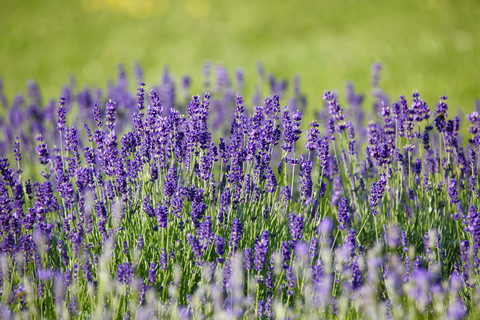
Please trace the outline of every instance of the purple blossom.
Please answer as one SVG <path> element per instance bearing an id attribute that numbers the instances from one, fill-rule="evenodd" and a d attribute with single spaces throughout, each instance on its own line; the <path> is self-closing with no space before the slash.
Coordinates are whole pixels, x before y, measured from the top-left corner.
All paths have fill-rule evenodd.
<path id="1" fill-rule="evenodd" d="M 254 263 L 256 271 L 260 273 L 263 268 L 263 266 L 265 262 L 267 253 L 268 253 L 269 241 L 269 232 L 266 230 L 262 232 L 261 236 L 256 239 L 254 247 L 255 253 Z"/>
<path id="2" fill-rule="evenodd" d="M 142 250 L 144 245 L 144 239 L 142 234 L 139 234 L 137 240 L 137 248 L 140 250 Z"/>
<path id="3" fill-rule="evenodd" d="M 165 249 L 162 248 L 161 250 L 159 262 L 159 266 L 162 271 L 168 270 L 166 269 L 168 268 L 167 261 L 167 254 L 165 253 Z"/>
<path id="4" fill-rule="evenodd" d="M 66 120 L 65 97 L 60 97 L 59 102 L 59 106 L 57 109 L 57 130 L 60 132 L 62 132 L 64 128 Z"/>
<path id="5" fill-rule="evenodd" d="M 197 238 L 190 233 L 187 233 L 187 242 L 190 247 L 192 252 L 194 253 L 196 259 L 198 260 L 202 257 L 203 253 L 202 247 L 201 247 L 200 243 Z"/>
<path id="6" fill-rule="evenodd" d="M 451 179 L 447 191 L 450 198 L 450 202 L 454 204 L 458 203 L 459 202 L 458 195 L 457 186 L 457 182 L 455 179 Z"/>
<path id="7" fill-rule="evenodd" d="M 243 235 L 243 227 L 239 219 L 233 219 L 232 224 L 230 238 L 229 246 L 234 250 L 236 249 Z"/>
<path id="8" fill-rule="evenodd" d="M 35 139 L 41 143 L 36 147 L 36 151 L 39 157 L 39 160 L 40 164 L 44 165 L 50 162 L 50 152 L 49 152 L 47 144 L 44 141 L 44 137 L 40 136 L 39 136 Z"/>
<path id="9" fill-rule="evenodd" d="M 145 108 L 144 103 L 144 94 L 145 90 L 144 89 L 145 83 L 141 82 L 140 81 L 137 91 L 137 106 L 138 110 L 142 110 Z"/>
<path id="10" fill-rule="evenodd" d="M 323 99 L 328 103 L 329 112 L 334 122 L 339 122 L 344 120 L 343 108 L 340 106 L 338 102 L 335 94 L 330 91 L 326 91 L 323 95 Z"/>
<path id="11" fill-rule="evenodd" d="M 282 121 L 283 131 L 282 140 L 283 142 L 281 146 L 282 150 L 286 152 L 291 152 L 293 149 L 293 145 L 295 141 L 294 126 L 289 114 L 289 112 L 285 108 L 282 114 Z"/>
<path id="12" fill-rule="evenodd" d="M 301 163 L 301 198 L 306 201 L 310 199 L 312 191 L 313 183 L 311 175 L 312 174 L 313 162 L 309 161 L 304 161 L 302 162 Z"/>
<path id="13" fill-rule="evenodd" d="M 351 278 L 351 285 L 353 290 L 355 290 L 361 287 L 363 281 L 359 266 L 357 261 L 357 257 L 355 256 L 350 266 Z"/>
<path id="14" fill-rule="evenodd" d="M 338 221 L 339 225 L 338 228 L 339 230 L 343 230 L 349 225 L 350 221 L 350 211 L 348 199 L 345 197 L 343 197 L 340 202 L 338 206 Z"/>
<path id="15" fill-rule="evenodd" d="M 168 217 L 168 208 L 165 206 L 159 205 L 155 210 L 155 215 L 157 219 L 158 224 L 160 228 L 165 228 L 167 227 Z"/>
<path id="16" fill-rule="evenodd" d="M 284 197 L 285 204 L 288 205 L 288 204 L 291 199 L 291 197 L 292 195 L 290 186 L 285 186 L 283 195 Z"/>
<path id="17" fill-rule="evenodd" d="M 130 284 L 133 278 L 133 268 L 130 263 L 126 262 L 122 264 L 118 264 L 117 267 L 116 279 L 120 282 L 125 284 L 128 285 Z"/>
<path id="18" fill-rule="evenodd" d="M 8 167 L 10 166 L 9 162 L 5 157 L 1 156 L 0 157 L 0 172 L 2 179 L 11 187 L 15 186 L 14 185 L 14 171 L 10 168 Z"/>
<path id="19" fill-rule="evenodd" d="M 172 197 L 176 190 L 177 186 L 177 171 L 174 165 L 168 169 L 168 170 L 163 187 L 164 195 L 169 198 Z"/>
<path id="20" fill-rule="evenodd" d="M 117 103 L 112 101 L 113 100 L 110 100 L 106 102 L 105 107 L 105 121 L 106 125 L 109 130 L 113 130 L 115 126 L 115 121 L 116 121 L 115 117 L 116 111 L 116 107 Z"/>
<path id="21" fill-rule="evenodd" d="M 282 241 L 281 244 L 281 250 L 283 261 L 283 265 L 285 269 L 287 265 L 291 258 L 292 249 L 292 245 L 291 241 Z"/>
<path id="22" fill-rule="evenodd" d="M 214 236 L 211 229 L 212 229 L 212 224 L 211 219 L 208 215 L 203 222 L 201 222 L 198 229 L 197 230 L 197 236 L 201 245 L 202 245 L 202 249 L 204 250 L 213 242 Z"/>
<path id="23" fill-rule="evenodd" d="M 307 143 L 306 141 L 305 146 L 309 152 L 315 150 L 317 145 L 317 141 L 319 137 L 319 129 L 318 131 L 319 124 L 315 121 L 314 121 L 310 123 L 310 129 L 307 130 L 307 134 L 306 139 L 307 137 Z"/>
<path id="24" fill-rule="evenodd" d="M 224 261 L 224 257 L 223 257 L 225 253 L 224 244 L 225 246 L 225 241 L 222 237 L 217 235 L 216 237 L 215 235 L 215 251 L 218 256 L 217 261 L 219 263 L 223 263 Z"/>
<path id="25" fill-rule="evenodd" d="M 308 253 L 310 258 L 314 258 L 317 252 L 318 242 L 318 238 L 315 236 L 313 236 L 310 242 L 309 249 L 308 248 Z"/>
<path id="26" fill-rule="evenodd" d="M 289 216 L 289 226 L 290 234 L 292 238 L 293 241 L 297 241 L 301 240 L 303 236 L 304 220 L 303 216 L 300 212 L 297 216 L 292 211 Z"/>
<path id="27" fill-rule="evenodd" d="M 294 274 L 293 273 L 293 269 L 289 266 L 285 269 L 286 271 L 287 288 L 287 294 L 291 296 L 294 294 L 294 288 L 295 290 L 297 280 Z"/>
<path id="28" fill-rule="evenodd" d="M 244 257 L 244 266 L 247 271 L 251 271 L 253 268 L 253 267 L 252 248 L 245 248 L 243 253 Z"/>
<path id="29" fill-rule="evenodd" d="M 17 138 L 16 136 L 15 141 L 13 146 L 14 160 L 19 163 L 21 161 L 21 157 L 20 144 L 18 136 Z"/>
<path id="30" fill-rule="evenodd" d="M 467 219 L 467 229 L 472 236 L 473 238 L 473 245 L 476 250 L 480 250 L 480 216 L 475 205 L 471 205 L 468 212 Z"/>
<path id="31" fill-rule="evenodd" d="M 356 241 L 356 232 L 352 227 L 348 232 L 347 236 L 345 238 L 345 243 L 349 249 L 350 253 L 350 255 L 352 258 L 355 254 L 355 250 L 357 246 Z"/>
<path id="32" fill-rule="evenodd" d="M 143 212 L 148 215 L 146 216 L 153 217 L 155 216 L 155 212 L 152 206 L 152 203 L 150 197 L 147 195 L 143 200 Z"/>

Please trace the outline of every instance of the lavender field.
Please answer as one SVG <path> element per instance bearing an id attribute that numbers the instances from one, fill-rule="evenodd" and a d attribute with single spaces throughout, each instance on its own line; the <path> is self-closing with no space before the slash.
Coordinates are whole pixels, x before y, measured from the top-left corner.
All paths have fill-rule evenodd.
<path id="1" fill-rule="evenodd" d="M 0 91 L 1 114 L 0 153 L 0 319 L 101 319 L 478 319 L 480 315 L 480 218 L 479 207 L 480 102 L 461 117 L 448 104 L 448 88 L 439 88 L 438 101 L 424 101 L 420 92 L 406 92 L 401 96 L 390 96 L 379 85 L 381 65 L 372 65 L 371 90 L 365 94 L 357 92 L 351 82 L 344 88 L 321 88 L 324 101 L 310 101 L 302 90 L 300 77 L 287 82 L 267 73 L 259 63 L 255 82 L 249 83 L 241 68 L 229 74 L 223 66 L 206 63 L 200 76 L 178 78 L 166 68 L 159 83 L 145 83 L 140 66 L 129 74 L 120 65 L 117 79 L 109 83 L 106 90 L 76 84 L 74 80 L 62 87 L 60 97 L 48 100 L 41 96 L 41 83 L 29 82 L 26 95 Z M 202 92 L 192 92 L 191 81 L 204 84 Z M 310 122 L 312 110 L 320 110 Z"/>

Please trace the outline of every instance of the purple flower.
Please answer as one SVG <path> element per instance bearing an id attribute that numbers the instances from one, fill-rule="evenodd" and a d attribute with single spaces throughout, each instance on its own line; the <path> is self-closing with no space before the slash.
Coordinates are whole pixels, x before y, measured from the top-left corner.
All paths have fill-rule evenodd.
<path id="1" fill-rule="evenodd" d="M 101 128 L 103 125 L 102 119 L 101 112 L 98 105 L 98 102 L 96 102 L 94 103 L 93 112 L 93 118 L 96 124 L 97 128 Z"/>
<path id="2" fill-rule="evenodd" d="M 39 136 L 35 139 L 41 143 L 36 147 L 36 151 L 39 157 L 39 160 L 40 164 L 44 165 L 50 162 L 50 152 L 49 152 L 47 144 L 44 141 L 44 137 L 40 136 L 42 135 Z"/>
<path id="3" fill-rule="evenodd" d="M 426 102 L 423 101 L 418 92 L 414 92 L 412 96 L 413 100 L 411 106 L 410 113 L 413 113 L 413 120 L 419 122 L 423 120 L 426 120 L 430 117 L 431 113 Z"/>
<path id="4" fill-rule="evenodd" d="M 349 142 L 348 149 L 348 153 L 353 156 L 354 155 L 356 154 L 355 145 L 356 141 L 354 140 L 350 140 Z"/>
<path id="5" fill-rule="evenodd" d="M 236 249 L 243 235 L 243 227 L 239 219 L 233 219 L 232 223 L 230 239 L 229 246 L 234 250 Z"/>
<path id="6" fill-rule="evenodd" d="M 143 200 L 143 212 L 148 215 L 146 216 L 153 217 L 155 216 L 155 212 L 152 206 L 152 202 L 149 196 L 147 195 Z"/>
<path id="7" fill-rule="evenodd" d="M 159 205 L 155 210 L 155 215 L 160 228 L 165 228 L 167 227 L 168 215 L 168 210 L 166 206 Z"/>
<path id="8" fill-rule="evenodd" d="M 64 97 L 60 97 L 59 102 L 59 106 L 57 109 L 57 130 L 60 132 L 62 132 L 64 128 L 66 119 L 65 99 Z"/>
<path id="9" fill-rule="evenodd" d="M 80 165 L 80 156 L 78 151 L 79 145 L 78 135 L 76 129 L 72 127 L 66 131 L 66 149 L 67 151 L 71 151 L 75 156 L 76 160 L 76 164 Z"/>
<path id="10" fill-rule="evenodd" d="M 289 226 L 290 234 L 292 238 L 293 241 L 297 241 L 301 240 L 303 236 L 304 220 L 303 216 L 300 212 L 297 216 L 292 212 L 289 216 Z"/>
<path id="11" fill-rule="evenodd" d="M 201 222 L 198 229 L 197 230 L 197 236 L 201 245 L 202 245 L 202 249 L 204 250 L 212 243 L 214 234 L 211 232 L 212 224 L 210 216 L 206 216 L 204 221 Z"/>
<path id="12" fill-rule="evenodd" d="M 293 273 L 293 269 L 289 266 L 287 266 L 286 271 L 287 288 L 287 294 L 291 296 L 292 295 L 294 294 L 294 289 L 296 285 L 297 280 L 294 274 Z"/>
<path id="13" fill-rule="evenodd" d="M 198 189 L 193 200 L 190 214 L 195 228 L 198 228 L 200 224 L 200 219 L 202 219 L 205 214 L 207 208 L 204 202 L 203 201 L 204 193 L 203 189 Z"/>
<path id="14" fill-rule="evenodd" d="M 265 312 L 265 302 L 264 300 L 260 300 L 258 301 L 257 314 L 257 318 L 262 319 Z"/>
<path id="15" fill-rule="evenodd" d="M 151 181 L 156 181 L 158 178 L 158 169 L 156 161 L 154 161 L 151 166 L 150 170 L 151 174 Z"/>
<path id="16" fill-rule="evenodd" d="M 340 230 L 344 230 L 349 224 L 350 220 L 350 216 L 349 209 L 350 211 L 348 199 L 345 197 L 343 197 L 340 202 L 338 206 L 338 222 L 339 224 L 338 229 Z"/>
<path id="17" fill-rule="evenodd" d="M 123 135 L 121 139 L 121 143 L 122 157 L 126 158 L 132 153 L 134 154 L 136 150 L 137 144 L 137 142 L 135 134 L 131 132 L 127 132 L 127 133 Z"/>
<path id="18" fill-rule="evenodd" d="M 267 171 L 266 176 L 267 179 L 266 184 L 266 188 L 267 192 L 272 193 L 274 193 L 277 187 L 277 182 L 276 177 L 273 171 L 270 167 L 267 167 L 266 170 Z"/>
<path id="19" fill-rule="evenodd" d="M 292 247 L 291 241 L 282 241 L 281 244 L 281 250 L 283 261 L 283 265 L 285 269 L 288 264 L 286 264 L 290 261 L 291 257 L 291 253 Z"/>
<path id="20" fill-rule="evenodd" d="M 144 108 L 144 94 L 145 90 L 144 89 L 145 83 L 141 82 L 138 84 L 140 85 L 137 90 L 137 107 L 139 110 L 143 110 Z"/>
<path id="21" fill-rule="evenodd" d="M 328 103 L 329 112 L 334 122 L 339 122 L 344 120 L 343 108 L 340 106 L 335 95 L 335 94 L 330 91 L 326 91 L 323 95 L 323 99 Z"/>
<path id="22" fill-rule="evenodd" d="M 380 179 L 376 182 L 378 183 L 372 182 L 370 187 L 369 204 L 371 209 L 371 213 L 375 216 L 378 212 L 376 209 L 379 200 L 382 200 L 385 189 L 387 183 L 385 174 L 381 174 Z"/>
<path id="23" fill-rule="evenodd" d="M 316 121 L 312 121 L 310 124 L 310 129 L 307 130 L 307 134 L 306 139 L 307 137 L 307 141 L 305 144 L 305 148 L 306 146 L 307 150 L 312 151 L 316 149 L 317 141 L 319 137 L 319 131 L 318 129 L 319 125 Z"/>
<path id="24" fill-rule="evenodd" d="M 15 141 L 13 146 L 14 158 L 14 159 L 16 162 L 20 162 L 21 160 L 20 144 L 18 136 L 17 138 L 16 136 Z"/>
<path id="25" fill-rule="evenodd" d="M 313 166 L 313 162 L 309 161 L 305 161 L 301 162 L 301 180 L 302 184 L 301 189 L 301 198 L 306 201 L 311 197 L 313 183 L 311 175 L 312 170 Z"/>
<path id="26" fill-rule="evenodd" d="M 225 253 L 224 244 L 225 246 L 225 241 L 222 237 L 217 235 L 216 237 L 215 235 L 215 251 L 218 256 L 217 261 L 218 263 L 222 263 L 224 262 L 224 258 L 223 257 Z"/>
<path id="27" fill-rule="evenodd" d="M 227 208 L 230 204 L 231 200 L 231 194 L 228 185 L 222 193 L 220 199 L 220 203 L 221 207 Z"/>
<path id="28" fill-rule="evenodd" d="M 332 140 L 332 141 L 336 139 L 334 136 L 335 130 L 335 124 L 334 119 L 330 118 L 328 119 L 327 120 L 327 128 L 329 135 L 330 140 Z"/>
<path id="29" fill-rule="evenodd" d="M 10 168 L 8 167 L 10 166 L 9 162 L 6 157 L 0 156 L 0 173 L 3 179 L 7 184 L 8 185 L 12 187 L 14 186 L 14 171 Z"/>
<path id="30" fill-rule="evenodd" d="M 480 249 L 480 217 L 479 213 L 478 213 L 475 205 L 471 205 L 468 212 L 467 219 L 467 230 L 472 234 L 473 238 L 473 245 L 476 250 Z"/>
<path id="31" fill-rule="evenodd" d="M 255 253 L 254 263 L 256 271 L 260 273 L 263 268 L 263 266 L 265 262 L 266 256 L 268 252 L 269 240 L 269 234 L 267 230 L 266 230 L 262 232 L 261 236 L 256 239 L 254 247 Z"/>
<path id="32" fill-rule="evenodd" d="M 447 190 L 448 194 L 450 198 L 450 202 L 454 204 L 458 203 L 459 202 L 458 195 L 457 186 L 457 182 L 455 179 L 451 179 L 450 182 L 449 186 Z"/>
<path id="33" fill-rule="evenodd" d="M 349 120 L 346 124 L 348 132 L 348 138 L 350 139 L 354 139 L 355 137 L 355 130 L 353 125 Z"/>
<path id="34" fill-rule="evenodd" d="M 422 169 L 422 167 L 420 159 L 416 159 L 415 162 L 412 163 L 412 171 L 417 177 L 420 176 Z"/>
<path id="35" fill-rule="evenodd" d="M 137 240 L 137 248 L 140 250 L 142 250 L 144 245 L 144 239 L 142 234 L 139 234 Z"/>
<path id="36" fill-rule="evenodd" d="M 283 131 L 282 140 L 283 142 L 280 148 L 286 152 L 289 152 L 293 150 L 293 145 L 295 141 L 294 126 L 289 114 L 288 110 L 284 109 L 284 110 L 282 114 L 282 121 Z"/>
<path id="37" fill-rule="evenodd" d="M 291 197 L 292 195 L 290 186 L 285 186 L 284 191 L 284 200 L 286 205 L 288 205 L 288 204 L 291 199 Z"/>
<path id="38" fill-rule="evenodd" d="M 111 100 L 110 100 L 106 102 L 105 107 L 105 121 L 106 125 L 109 130 L 113 130 L 115 126 L 115 120 L 116 106 L 116 102 L 114 102 Z"/>
<path id="39" fill-rule="evenodd" d="M 477 156 L 474 149 L 471 147 L 469 147 L 467 151 L 468 157 L 468 161 L 470 168 L 472 171 L 472 175 L 471 177 L 475 179 L 476 180 L 476 179 L 477 171 Z M 476 182 L 475 180 L 475 185 L 476 183 Z"/>
<path id="40" fill-rule="evenodd" d="M 429 135 L 428 130 L 425 130 L 422 137 L 422 140 L 424 147 L 425 150 L 429 150 L 430 148 L 430 139 Z"/>
<path id="41" fill-rule="evenodd" d="M 93 280 L 92 267 L 91 269 L 92 265 L 90 262 L 90 259 L 87 258 L 83 266 L 83 276 L 88 282 L 92 282 Z"/>
<path id="42" fill-rule="evenodd" d="M 187 233 L 187 242 L 195 256 L 198 260 L 202 257 L 203 253 L 203 251 L 201 246 L 197 238 L 190 233 Z"/>
<path id="43" fill-rule="evenodd" d="M 317 252 L 318 248 L 318 238 L 315 236 L 313 236 L 310 242 L 309 249 L 308 248 L 308 253 L 310 258 L 314 258 Z"/>
<path id="44" fill-rule="evenodd" d="M 116 279 L 120 282 L 125 284 L 128 285 L 130 284 L 133 278 L 133 268 L 130 263 L 126 262 L 122 264 L 118 264 L 117 267 Z"/>
<path id="45" fill-rule="evenodd" d="M 244 255 L 244 266 L 246 270 L 251 271 L 253 268 L 253 263 L 252 252 L 251 248 L 245 248 L 243 253 Z"/>
<path id="46" fill-rule="evenodd" d="M 359 266 L 357 262 L 357 257 L 355 256 L 350 266 L 351 276 L 351 285 L 353 290 L 355 290 L 361 287 L 363 281 L 362 276 L 360 272 Z"/>
<path id="47" fill-rule="evenodd" d="M 164 195 L 169 198 L 175 193 L 177 186 L 177 171 L 174 165 L 168 169 L 168 170 L 163 187 Z"/>
<path id="48" fill-rule="evenodd" d="M 161 250 L 159 262 L 160 269 L 163 271 L 167 270 L 168 266 L 167 265 L 167 255 L 165 251 L 166 250 L 162 248 Z"/>
<path id="49" fill-rule="evenodd" d="M 345 243 L 349 249 L 350 253 L 350 255 L 352 258 L 355 254 L 355 250 L 357 246 L 356 243 L 356 232 L 352 227 L 348 232 L 348 233 L 345 239 Z"/>

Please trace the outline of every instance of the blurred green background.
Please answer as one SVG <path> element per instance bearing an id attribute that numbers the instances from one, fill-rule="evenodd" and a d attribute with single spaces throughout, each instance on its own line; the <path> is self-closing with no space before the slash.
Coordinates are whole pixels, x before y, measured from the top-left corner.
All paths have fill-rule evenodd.
<path id="1" fill-rule="evenodd" d="M 399 0 L 389 1 L 362 1 L 356 0 L 318 1 L 200 0 L 84 0 L 78 1 L 50 0 L 46 1 L 2 0 L 0 4 L 0 75 L 3 79 L 5 92 L 11 100 L 16 92 L 25 90 L 25 84 L 28 79 L 38 80 L 44 97 L 57 97 L 63 84 L 68 82 L 70 74 L 74 74 L 80 87 L 93 84 L 104 88 L 107 79 L 116 77 L 117 63 L 123 63 L 131 77 L 133 64 L 138 61 L 144 69 L 146 83 L 158 82 L 165 64 L 178 77 L 189 73 L 193 78 L 193 93 L 202 88 L 201 68 L 205 60 L 225 65 L 230 72 L 241 66 L 246 72 L 246 83 L 256 76 L 256 62 L 263 61 L 266 72 L 281 78 L 290 78 L 297 73 L 301 78 L 301 87 L 308 97 L 310 109 L 321 105 L 321 94 L 327 89 L 337 89 L 343 94 L 345 81 L 352 80 L 359 91 L 368 93 L 370 89 L 370 67 L 373 62 L 381 62 L 383 66 L 380 85 L 392 98 L 418 90 L 432 107 L 443 93 L 448 94 L 450 107 L 472 110 L 475 98 L 480 97 L 480 1 Z"/>

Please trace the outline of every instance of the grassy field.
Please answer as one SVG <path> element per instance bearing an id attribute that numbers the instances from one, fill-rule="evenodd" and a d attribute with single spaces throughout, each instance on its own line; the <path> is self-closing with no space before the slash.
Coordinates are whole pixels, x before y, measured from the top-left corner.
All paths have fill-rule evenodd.
<path id="1" fill-rule="evenodd" d="M 346 80 L 352 80 L 361 91 L 368 92 L 370 65 L 377 61 L 383 64 L 381 84 L 390 95 L 396 96 L 418 90 L 430 104 L 434 104 L 442 93 L 448 94 L 451 107 L 472 108 L 475 98 L 480 97 L 478 84 L 480 30 L 477 19 L 480 14 L 480 3 L 472 1 L 382 1 L 304 1 L 300 4 L 296 1 L 256 1 L 248 0 L 239 2 L 210 0 L 189 1 L 113 0 L 90 1 L 15 1 L 7 0 L 0 3 L 0 75 L 3 79 L 6 95 L 11 98 L 17 92 L 24 89 L 27 79 L 34 79 L 40 82 L 45 97 L 57 97 L 59 88 L 74 74 L 79 84 L 104 86 L 107 79 L 115 77 L 117 64 L 122 62 L 130 72 L 134 63 L 139 62 L 145 70 L 145 82 L 157 81 L 166 64 L 175 75 L 189 74 L 198 78 L 204 61 L 223 64 L 231 71 L 240 65 L 246 69 L 247 81 L 255 75 L 256 61 L 263 61 L 266 71 L 285 78 L 297 74 L 301 76 L 303 88 L 313 107 L 321 103 L 321 94 L 327 89 L 343 90 Z M 199 89 L 201 84 L 197 82 L 192 87 Z"/>
<path id="2" fill-rule="evenodd" d="M 43 92 L 43 100 L 31 84 L 26 98 L 7 104 L 0 90 L 0 177 L 0 318 L 221 319 L 480 319 L 480 117 L 473 107 L 478 91 L 480 3 L 435 1 L 303 1 L 172 1 L 134 0 L 4 1 L 0 5 L 0 73 L 10 103 L 29 79 L 37 80 Z M 259 81 L 255 70 L 259 60 L 279 80 L 300 76 L 302 90 L 286 92 L 279 85 L 270 94 L 267 81 Z M 246 69 L 245 88 L 225 79 L 224 68 L 211 72 L 209 92 L 204 94 L 202 68 L 206 60 L 227 67 L 231 78 L 239 65 Z M 101 96 L 94 87 L 105 88 L 108 80 L 116 77 L 119 62 L 129 70 L 130 86 L 122 75 Z M 132 67 L 137 61 L 144 69 L 146 86 L 132 82 Z M 346 81 L 355 82 L 355 92 L 375 94 L 375 112 L 371 100 L 344 90 Z M 374 61 L 383 66 L 379 88 L 369 77 Z M 403 93 L 401 101 L 386 105 L 382 88 L 395 100 Z M 193 87 L 179 83 L 184 74 L 192 75 Z M 263 91 L 255 91 L 256 106 L 251 105 L 253 89 L 260 83 Z M 176 76 L 173 80 L 163 70 L 167 65 Z M 303 93 L 309 101 L 304 111 Z"/>

